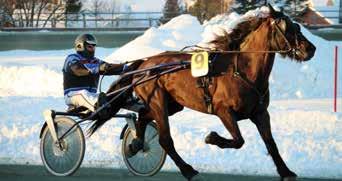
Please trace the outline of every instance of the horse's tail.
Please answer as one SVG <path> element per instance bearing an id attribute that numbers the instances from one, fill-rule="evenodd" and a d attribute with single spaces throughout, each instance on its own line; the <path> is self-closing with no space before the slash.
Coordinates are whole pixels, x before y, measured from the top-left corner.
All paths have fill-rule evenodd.
<path id="1" fill-rule="evenodd" d="M 111 117 L 112 117 L 123 107 L 126 102 L 127 99 L 132 96 L 133 88 L 129 88 L 123 92 L 119 92 L 115 94 L 110 96 L 107 100 L 109 100 L 115 97 L 119 94 L 121 95 L 118 97 L 111 103 L 110 112 Z M 106 92 L 108 93 L 112 92 L 126 86 L 128 86 L 133 83 L 132 82 L 134 74 L 129 76 L 121 76 L 117 81 L 113 82 L 108 91 Z M 90 128 L 88 129 L 87 134 L 89 137 L 109 119 L 99 119 L 94 121 Z M 144 60 L 136 60 L 138 61 L 134 61 L 131 65 L 130 64 L 126 70 L 126 72 L 132 71 L 137 69 Z"/>

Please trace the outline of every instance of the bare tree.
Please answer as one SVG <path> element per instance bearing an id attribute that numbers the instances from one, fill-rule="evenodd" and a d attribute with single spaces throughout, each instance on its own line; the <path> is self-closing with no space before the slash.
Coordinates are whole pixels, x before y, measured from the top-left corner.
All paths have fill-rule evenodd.
<path id="1" fill-rule="evenodd" d="M 103 8 L 104 3 L 100 0 L 93 0 L 93 9 L 95 16 L 95 25 L 96 29 L 98 25 L 97 26 L 97 21 L 99 17 L 98 15 L 101 10 L 102 6 Z"/>
<path id="2" fill-rule="evenodd" d="M 300 18 L 308 9 L 311 6 L 312 2 L 311 0 L 275 0 L 274 2 L 280 7 L 282 11 L 283 11 L 289 15 L 294 18 Z"/>
<path id="3" fill-rule="evenodd" d="M 115 13 L 120 11 L 120 0 L 109 0 L 105 1 L 101 0 L 93 0 L 92 3 L 92 7 L 91 12 L 92 10 L 95 16 L 95 27 L 98 27 L 97 19 L 103 19 L 116 18 Z M 113 27 L 114 22 L 112 20 L 111 23 Z M 103 26 L 106 24 L 102 24 L 99 26 Z M 117 20 L 117 26 L 119 22 Z M 104 14 L 104 13 L 108 13 L 109 14 Z M 104 22 L 103 20 L 102 22 Z"/>
<path id="4" fill-rule="evenodd" d="M 40 17 L 43 10 L 44 9 L 45 9 L 48 3 L 48 0 L 42 0 L 38 8 L 37 17 L 37 19 L 35 27 L 38 27 L 39 25 Z"/>
<path id="5" fill-rule="evenodd" d="M 339 23 L 342 23 L 342 0 L 340 0 L 339 7 Z"/>
<path id="6" fill-rule="evenodd" d="M 7 18 L 1 18 L 5 21 L 10 21 L 13 26 L 28 27 L 46 27 L 47 23 L 53 20 L 63 19 L 64 17 L 63 13 L 60 13 L 65 11 L 65 0 L 0 0 L 0 6 L 2 9 L 2 11 Z M 42 19 L 43 14 L 46 18 Z"/>
<path id="7" fill-rule="evenodd" d="M 119 12 L 120 10 L 120 0 L 108 0 L 105 2 L 103 2 L 102 7 L 99 7 L 101 11 L 101 12 L 105 12 L 112 13 Z"/>
<path id="8" fill-rule="evenodd" d="M 117 13 L 120 13 L 120 9 L 121 5 L 117 0 L 113 0 L 107 3 L 110 3 L 106 5 L 107 9 L 106 8 L 105 12 L 110 12 L 112 13 L 112 17 L 110 18 L 115 19 L 116 19 L 115 24 L 116 27 L 118 27 L 120 23 L 117 19 L 120 15 Z M 112 27 L 114 27 L 114 21 L 112 21 L 111 24 Z"/>
<path id="9" fill-rule="evenodd" d="M 65 15 L 65 27 L 67 27 L 69 26 L 68 23 L 70 19 L 72 23 L 79 20 L 79 13 L 81 9 L 82 5 L 82 4 L 81 0 L 66 0 Z"/>
<path id="10" fill-rule="evenodd" d="M 164 24 L 173 18 L 181 14 L 181 9 L 178 0 L 166 0 L 163 10 L 163 17 L 160 18 L 160 23 Z"/>
<path id="11" fill-rule="evenodd" d="M 52 23 L 53 22 L 55 22 L 55 21 L 64 17 L 64 13 L 62 13 L 61 12 L 58 14 L 55 13 L 58 11 L 62 11 L 64 12 L 65 10 L 65 5 L 63 3 L 59 3 L 54 5 L 52 4 L 51 3 L 52 9 L 52 10 L 49 14 L 48 18 L 45 21 L 43 25 L 43 28 L 46 27 L 47 22 L 51 20 L 52 16 L 54 16 L 53 19 Z"/>
<path id="12" fill-rule="evenodd" d="M 240 14 L 243 14 L 251 10 L 255 9 L 264 5 L 266 5 L 267 1 L 265 0 L 235 0 L 235 3 L 232 5 L 231 10 L 232 11 L 234 11 Z"/>
<path id="13" fill-rule="evenodd" d="M 225 10 L 221 9 L 224 8 L 222 7 L 228 4 L 227 1 L 209 0 L 197 0 L 195 4 L 188 9 L 188 12 L 194 16 L 196 16 L 201 23 L 223 12 Z"/>
<path id="14" fill-rule="evenodd" d="M 12 16 L 15 9 L 15 7 L 13 5 L 15 1 L 16 0 L 0 0 L 0 10 L 2 13 L 1 24 L 4 26 L 15 26 L 15 21 Z"/>

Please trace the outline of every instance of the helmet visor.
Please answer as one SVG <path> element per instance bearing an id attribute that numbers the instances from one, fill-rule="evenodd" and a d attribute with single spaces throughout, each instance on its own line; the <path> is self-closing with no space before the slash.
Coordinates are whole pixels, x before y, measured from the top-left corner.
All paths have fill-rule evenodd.
<path id="1" fill-rule="evenodd" d="M 86 40 L 85 42 L 90 45 L 92 45 L 96 46 L 97 43 L 96 40 Z"/>

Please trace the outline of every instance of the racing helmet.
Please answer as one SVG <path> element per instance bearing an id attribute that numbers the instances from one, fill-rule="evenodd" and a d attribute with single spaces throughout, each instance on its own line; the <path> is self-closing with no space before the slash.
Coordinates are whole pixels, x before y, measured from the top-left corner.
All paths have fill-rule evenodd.
<path id="1" fill-rule="evenodd" d="M 74 44 L 74 47 L 77 53 L 78 53 L 87 58 L 93 58 L 95 53 L 95 50 L 90 52 L 90 51 L 87 50 L 86 45 L 94 45 L 94 47 L 97 43 L 97 42 L 96 37 L 90 34 L 82 34 L 76 37 Z"/>

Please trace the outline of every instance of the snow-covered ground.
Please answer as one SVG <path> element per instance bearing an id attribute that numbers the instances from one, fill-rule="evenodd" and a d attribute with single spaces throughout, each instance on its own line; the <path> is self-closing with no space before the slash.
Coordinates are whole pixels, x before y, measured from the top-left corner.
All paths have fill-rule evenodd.
<path id="1" fill-rule="evenodd" d="M 272 130 L 280 152 L 288 166 L 301 177 L 342 178 L 342 114 L 332 112 L 333 47 L 337 45 L 342 49 L 342 42 L 329 42 L 313 35 L 302 27 L 304 35 L 317 46 L 317 52 L 311 61 L 300 64 L 277 56 L 270 80 L 271 84 L 271 102 L 270 109 Z M 39 154 L 39 132 L 43 123 L 42 110 L 49 108 L 60 110 L 65 110 L 62 89 L 62 75 L 61 70 L 65 55 L 74 51 L 70 49 L 63 51 L 37 51 L 17 50 L 0 52 L 0 163 L 21 164 L 42 164 Z M 238 122 L 246 144 L 239 150 L 222 149 L 204 144 L 204 137 L 211 131 L 216 131 L 226 137 L 231 137 L 218 118 L 187 109 L 170 118 L 171 131 L 177 152 L 189 163 L 201 172 L 219 172 L 235 174 L 264 175 L 277 175 L 276 170 L 255 127 L 249 120 Z M 97 56 L 113 62 L 129 60 L 149 55 L 166 50 L 178 50 L 184 46 L 198 43 L 208 38 L 207 29 L 217 30 L 216 24 L 231 26 L 228 22 L 235 20 L 239 16 L 223 17 L 219 17 L 203 25 L 199 24 L 195 18 L 184 15 L 159 28 L 152 28 L 136 39 L 119 49 L 113 49 L 97 48 Z M 87 145 L 85 159 L 82 166 L 91 166 L 125 168 L 120 151 L 120 145 L 119 134 L 126 121 L 119 119 L 113 119 L 104 125 L 97 133 L 87 140 Z M 168 158 L 162 170 L 178 170 L 173 162 Z M 117 77 L 113 76 L 105 78 L 103 90 Z M 341 89 L 339 89 L 339 112 L 341 107 Z"/>

